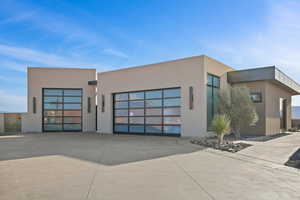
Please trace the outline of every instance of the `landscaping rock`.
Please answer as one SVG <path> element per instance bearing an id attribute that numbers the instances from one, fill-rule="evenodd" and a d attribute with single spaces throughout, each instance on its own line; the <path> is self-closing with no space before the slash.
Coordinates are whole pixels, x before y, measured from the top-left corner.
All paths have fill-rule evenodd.
<path id="1" fill-rule="evenodd" d="M 235 143 L 232 141 L 224 141 L 224 143 L 219 146 L 218 143 L 217 138 L 213 138 L 209 137 L 211 138 L 199 138 L 191 140 L 191 143 L 207 147 L 217 149 L 223 151 L 225 151 L 233 153 L 237 152 L 252 145 L 246 143 L 238 142 L 240 143 Z"/>

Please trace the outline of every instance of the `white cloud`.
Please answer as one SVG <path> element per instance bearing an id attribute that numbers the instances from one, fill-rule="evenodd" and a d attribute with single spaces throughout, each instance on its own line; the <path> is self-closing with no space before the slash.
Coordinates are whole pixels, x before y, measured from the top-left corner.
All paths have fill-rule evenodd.
<path id="1" fill-rule="evenodd" d="M 5 68 L 10 69 L 14 71 L 22 72 L 26 72 L 27 70 L 27 65 L 25 63 L 23 64 L 12 61 L 9 61 L 4 59 L 0 59 L 0 68 Z"/>
<path id="2" fill-rule="evenodd" d="M 124 58 L 128 58 L 128 54 L 127 56 L 124 52 L 118 50 L 112 49 L 105 49 L 102 51 L 106 54 L 118 57 Z"/>
<path id="3" fill-rule="evenodd" d="M 265 66 L 275 65 L 280 68 L 280 69 L 298 82 L 300 82 L 300 23 L 300 2 L 294 1 L 270 1 L 270 9 L 266 11 L 266 15 L 267 15 L 264 28 L 260 30 L 253 30 L 243 37 L 236 39 L 228 39 L 224 42 L 217 42 L 211 41 L 205 42 L 205 46 L 210 50 L 215 53 L 215 55 L 234 67 L 239 68 Z M 293 97 L 293 105 L 300 105 L 300 97 Z"/>
<path id="4" fill-rule="evenodd" d="M 60 56 L 55 54 L 47 53 L 40 51 L 27 48 L 7 45 L 0 44 L 0 55 L 8 57 L 20 61 L 25 64 L 21 64 L 13 62 L 0 62 L 2 68 L 3 67 L 8 68 L 19 71 L 24 71 L 32 62 L 36 65 L 40 65 L 50 67 L 80 67 L 99 68 L 103 68 L 105 69 L 110 67 L 105 67 L 98 63 L 91 63 L 87 61 L 83 58 L 63 56 Z"/>
<path id="5" fill-rule="evenodd" d="M 0 111 L 3 112 L 26 112 L 26 97 L 24 96 L 20 96 L 8 93 L 10 92 L 6 90 L 0 90 L 0 97 L 1 95 L 0 102 Z"/>

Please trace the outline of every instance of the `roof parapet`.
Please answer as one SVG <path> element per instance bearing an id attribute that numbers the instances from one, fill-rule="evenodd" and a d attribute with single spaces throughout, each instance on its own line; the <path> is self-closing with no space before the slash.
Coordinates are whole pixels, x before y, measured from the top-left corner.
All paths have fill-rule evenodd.
<path id="1" fill-rule="evenodd" d="M 300 94 L 300 85 L 292 79 L 277 68 L 275 66 L 271 66 L 269 67 L 257 68 L 245 70 L 240 70 L 229 72 L 228 73 L 228 82 L 232 84 L 237 83 L 247 82 L 258 81 L 273 81 L 292 90 L 294 94 Z"/>

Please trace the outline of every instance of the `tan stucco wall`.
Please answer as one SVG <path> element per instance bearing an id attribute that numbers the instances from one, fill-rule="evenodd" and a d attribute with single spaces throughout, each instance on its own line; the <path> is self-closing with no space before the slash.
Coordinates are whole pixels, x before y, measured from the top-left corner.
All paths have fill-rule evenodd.
<path id="1" fill-rule="evenodd" d="M 175 87 L 181 87 L 181 106 L 182 136 L 203 136 L 207 134 L 206 127 L 206 76 L 207 72 L 220 76 L 233 69 L 205 56 L 198 56 L 194 57 L 159 63 L 108 72 L 98 73 L 98 78 L 99 82 L 98 87 L 98 95 L 105 94 L 105 112 L 101 113 L 101 98 L 98 98 L 98 131 L 102 133 L 113 133 L 113 115 L 112 94 L 115 93 L 142 90 L 146 90 Z M 194 106 L 193 110 L 189 110 L 189 88 L 191 85 L 194 89 Z M 222 82 L 223 83 L 227 84 L 224 76 L 223 75 Z"/>
<path id="2" fill-rule="evenodd" d="M 266 85 L 266 89 L 267 93 L 266 98 L 266 135 L 270 135 L 279 133 L 281 132 L 280 127 L 280 98 L 286 98 L 287 100 L 287 129 L 291 129 L 291 98 L 292 94 L 287 90 L 273 83 L 267 81 Z"/>
<path id="3" fill-rule="evenodd" d="M 96 79 L 96 71 L 95 69 L 53 68 L 28 68 L 28 109 L 28 113 L 22 115 L 22 132 L 42 132 L 42 88 L 83 88 L 83 103 L 82 107 L 83 115 L 83 131 L 95 131 L 95 105 L 96 90 L 95 86 L 89 86 L 87 81 Z M 87 98 L 91 96 L 91 113 L 87 113 Z M 36 97 L 36 104 L 37 112 L 35 115 L 33 111 L 32 98 L 34 97 Z"/>
<path id="4" fill-rule="evenodd" d="M 4 114 L 2 113 L 0 113 L 0 133 L 4 132 Z"/>

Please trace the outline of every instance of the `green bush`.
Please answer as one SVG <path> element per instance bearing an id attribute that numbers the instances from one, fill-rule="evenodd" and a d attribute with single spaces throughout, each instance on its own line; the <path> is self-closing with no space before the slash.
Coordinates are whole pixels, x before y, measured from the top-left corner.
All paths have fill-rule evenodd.
<path id="1" fill-rule="evenodd" d="M 218 140 L 218 144 L 219 146 L 224 143 L 223 142 L 224 135 L 231 133 L 230 132 L 230 125 L 231 121 L 230 120 L 227 116 L 223 114 L 224 115 L 216 115 L 213 120 L 212 123 L 212 128 L 214 132 L 217 136 Z"/>
<path id="2" fill-rule="evenodd" d="M 234 86 L 236 87 L 231 87 L 220 92 L 219 99 L 218 110 L 219 114 L 225 114 L 231 121 L 231 127 L 237 138 L 240 138 L 240 131 L 242 127 L 244 128 L 249 126 L 253 126 L 257 123 L 258 119 L 258 115 L 256 111 L 256 108 L 254 104 L 251 99 L 249 89 L 245 86 Z"/>

